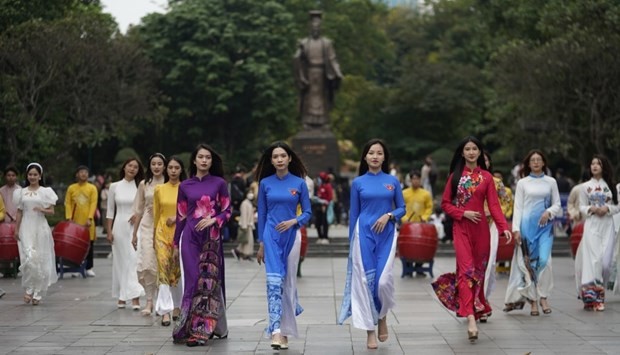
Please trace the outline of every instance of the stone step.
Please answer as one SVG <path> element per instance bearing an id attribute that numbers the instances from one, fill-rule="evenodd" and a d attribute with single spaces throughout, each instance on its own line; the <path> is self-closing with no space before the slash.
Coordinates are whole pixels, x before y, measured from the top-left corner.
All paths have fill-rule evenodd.
<path id="1" fill-rule="evenodd" d="M 349 243 L 348 238 L 338 237 L 330 238 L 330 244 L 326 245 L 316 243 L 317 238 L 310 238 L 306 257 L 347 257 L 349 253 Z M 566 256 L 571 256 L 570 246 L 568 238 L 556 238 L 551 255 L 555 257 Z M 111 251 L 111 247 L 103 235 L 98 237 L 95 247 L 94 254 L 96 258 L 107 257 Z M 455 256 L 453 245 L 449 243 L 439 243 L 436 255 L 439 257 L 451 257 Z M 224 250 L 230 250 L 237 244 L 233 242 L 226 242 L 224 246 Z M 255 242 L 255 250 L 258 250 L 258 244 Z M 228 251 L 225 256 L 232 256 Z"/>

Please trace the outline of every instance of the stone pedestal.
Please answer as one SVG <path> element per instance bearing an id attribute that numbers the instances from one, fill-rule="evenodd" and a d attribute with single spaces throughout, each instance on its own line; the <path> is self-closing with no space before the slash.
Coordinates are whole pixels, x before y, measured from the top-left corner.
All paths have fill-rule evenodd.
<path id="1" fill-rule="evenodd" d="M 339 172 L 339 150 L 336 138 L 330 129 L 316 129 L 312 130 L 304 130 L 292 138 L 292 147 L 302 160 L 306 166 L 310 177 L 315 179 L 321 171 L 327 171 L 331 168 L 337 175 Z"/>

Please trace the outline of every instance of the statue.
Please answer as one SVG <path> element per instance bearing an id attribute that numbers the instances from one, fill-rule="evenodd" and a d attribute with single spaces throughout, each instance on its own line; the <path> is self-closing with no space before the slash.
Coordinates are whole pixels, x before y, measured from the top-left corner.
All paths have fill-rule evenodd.
<path id="1" fill-rule="evenodd" d="M 310 36 L 299 41 L 298 48 L 294 58 L 294 73 L 299 92 L 299 111 L 304 129 L 329 129 L 329 112 L 333 106 L 335 92 L 339 86 L 342 75 L 331 40 L 320 36 L 320 29 L 322 18 L 322 12 L 317 10 L 309 11 L 310 19 Z"/>

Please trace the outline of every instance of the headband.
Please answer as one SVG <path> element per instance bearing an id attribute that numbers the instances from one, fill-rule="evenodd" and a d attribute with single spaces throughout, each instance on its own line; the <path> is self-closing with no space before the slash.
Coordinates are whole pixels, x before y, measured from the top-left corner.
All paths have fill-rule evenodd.
<path id="1" fill-rule="evenodd" d="M 153 159 L 155 157 L 159 157 L 163 160 L 166 161 L 166 157 L 161 153 L 156 153 L 152 154 L 149 158 L 149 161 Z"/>
<path id="2" fill-rule="evenodd" d="M 41 174 L 43 174 L 43 170 L 42 166 L 39 163 L 33 162 L 29 164 L 28 165 L 26 171 L 27 173 L 33 165 L 34 166 L 35 166 L 39 168 Z"/>

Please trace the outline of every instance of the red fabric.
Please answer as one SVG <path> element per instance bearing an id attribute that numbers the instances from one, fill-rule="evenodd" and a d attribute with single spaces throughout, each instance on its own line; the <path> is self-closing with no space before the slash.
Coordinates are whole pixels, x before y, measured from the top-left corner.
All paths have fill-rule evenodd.
<path id="1" fill-rule="evenodd" d="M 487 199 L 489 209 L 500 235 L 509 228 L 501 209 L 493 178 L 490 173 L 477 167 L 473 171 L 465 167 L 457 190 L 456 205 L 452 203 L 451 192 L 451 175 L 448 179 L 443 195 L 441 208 L 454 219 L 453 232 L 454 245 L 456 256 L 456 284 L 455 288 L 456 310 L 458 316 L 463 317 L 474 314 L 476 318 L 491 312 L 491 308 L 484 295 L 484 275 L 488 260 L 490 249 L 490 232 L 484 209 L 484 203 Z M 463 217 L 465 211 L 478 211 L 481 217 L 479 222 L 475 223 Z"/>
<path id="2" fill-rule="evenodd" d="M 322 183 L 319 188 L 317 195 L 318 198 L 325 200 L 329 202 L 333 200 L 333 189 L 330 183 Z"/>

